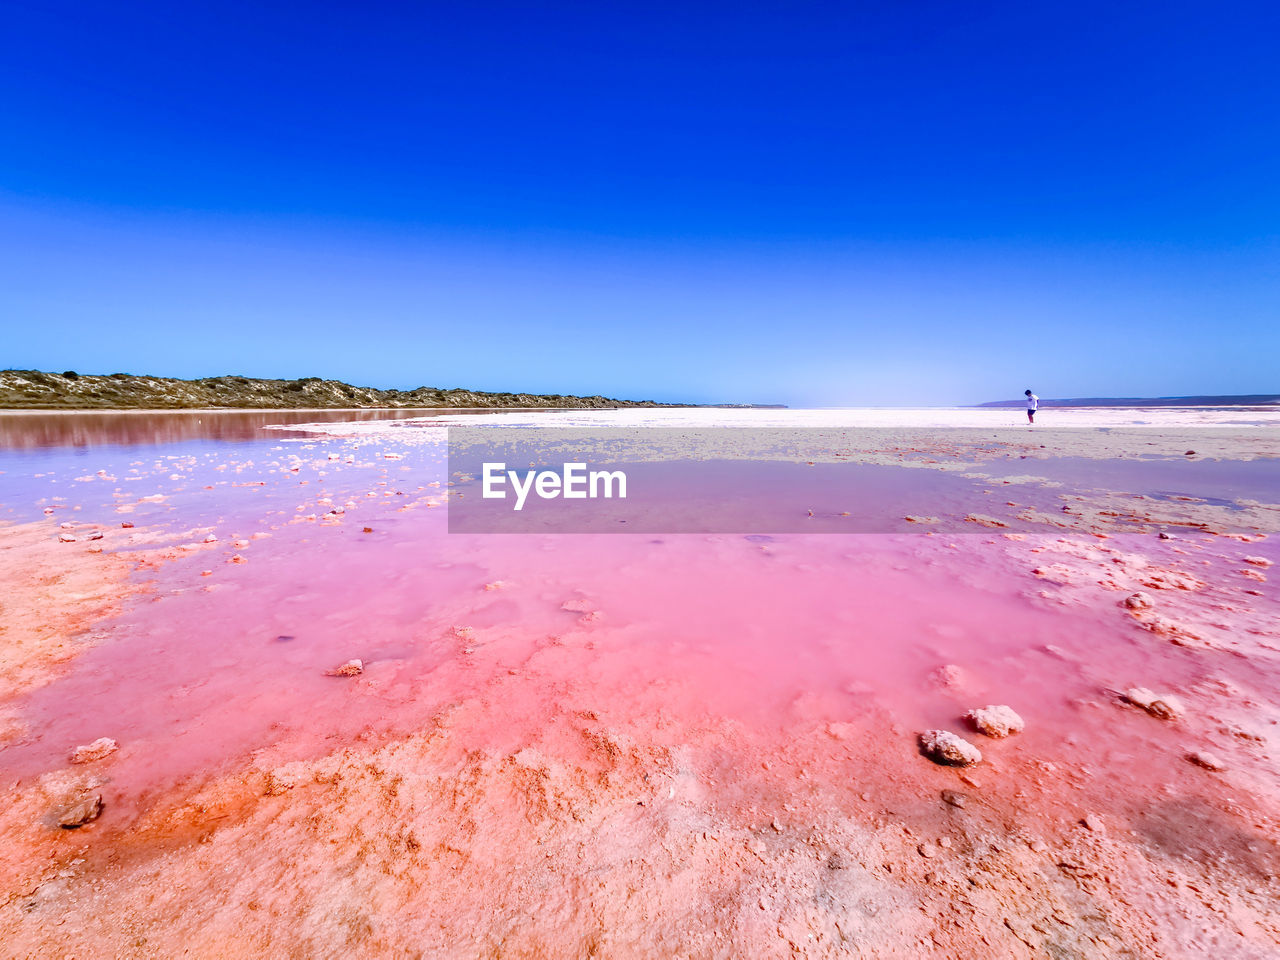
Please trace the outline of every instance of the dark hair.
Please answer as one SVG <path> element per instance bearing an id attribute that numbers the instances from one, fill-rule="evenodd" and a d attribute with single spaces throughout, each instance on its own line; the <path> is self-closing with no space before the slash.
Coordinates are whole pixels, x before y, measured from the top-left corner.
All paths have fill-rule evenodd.
<path id="1" fill-rule="evenodd" d="M 1029 395 L 1033 392 L 1029 389 L 1028 388 L 1025 392 L 1025 394 Z"/>

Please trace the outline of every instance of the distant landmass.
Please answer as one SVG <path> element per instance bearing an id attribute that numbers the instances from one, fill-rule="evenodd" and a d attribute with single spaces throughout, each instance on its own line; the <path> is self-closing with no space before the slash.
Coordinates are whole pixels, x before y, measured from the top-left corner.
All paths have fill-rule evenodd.
<path id="1" fill-rule="evenodd" d="M 421 387 L 407 391 L 355 386 L 339 381 L 310 377 L 292 380 L 263 379 L 231 375 L 190 380 L 126 374 L 92 375 L 69 371 L 54 373 L 26 370 L 0 370 L 0 409 L 186 409 L 209 408 L 259 409 L 306 408 L 590 408 L 681 406 L 650 401 L 629 401 L 596 396 L 535 395 Z"/>
<path id="2" fill-rule="evenodd" d="M 1280 405 L 1280 394 L 1266 395 L 1215 395 L 1149 398 L 1090 398 L 1040 399 L 1040 407 L 1208 407 Z M 994 407 L 1021 408 L 1025 406 L 1025 399 L 1020 397 L 1016 399 L 987 402 L 975 405 L 979 407 Z"/>

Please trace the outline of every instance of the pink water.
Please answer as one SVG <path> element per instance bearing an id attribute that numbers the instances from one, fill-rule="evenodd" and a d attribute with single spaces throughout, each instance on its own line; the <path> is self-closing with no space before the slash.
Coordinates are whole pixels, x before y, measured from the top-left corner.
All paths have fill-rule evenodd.
<path id="1" fill-rule="evenodd" d="M 453 703 L 479 697 L 488 711 L 467 733 L 469 748 L 514 752 L 566 710 L 589 710 L 622 727 L 677 746 L 688 730 L 728 724 L 773 741 L 784 755 L 792 730 L 836 725 L 870 741 L 900 745 L 904 767 L 923 762 L 913 749 L 916 731 L 937 726 L 960 730 L 963 710 L 988 703 L 1009 703 L 1028 721 L 1017 743 L 981 744 L 993 759 L 1020 757 L 1100 774 L 1092 789 L 1105 793 L 1120 781 L 1138 805 L 1144 792 L 1180 783 L 1188 734 L 1118 713 L 1109 691 L 1135 685 L 1189 692 L 1206 677 L 1251 690 L 1277 689 L 1277 661 L 1157 643 L 1118 606 L 1130 587 L 1100 590 L 1118 554 L 1139 553 L 1151 564 L 1193 570 L 1207 585 L 1194 600 L 1211 619 L 1253 631 L 1280 612 L 1273 597 L 1244 593 L 1259 584 L 1234 578 L 1243 554 L 1278 555 L 1272 544 L 1140 537 L 1082 541 L 1074 578 L 1056 584 L 1034 574 L 1036 545 L 1058 543 L 1054 535 L 1018 540 L 983 535 L 733 536 L 460 535 L 447 533 L 442 448 L 333 440 L 304 443 L 269 438 L 238 444 L 122 448 L 76 459 L 8 462 L 6 504 L 18 516 L 54 505 L 53 520 L 138 524 L 137 549 L 154 547 L 158 535 L 191 548 L 135 575 L 150 584 L 57 681 L 21 702 L 32 736 L 0 754 L 4 775 L 23 779 L 62 766 L 71 747 L 108 735 L 121 743 L 110 786 L 116 808 L 141 808 L 152 793 L 242 764 L 260 750 L 279 760 L 315 756 L 349 743 L 425 729 Z M 960 690 L 938 687 L 930 675 L 951 663 L 969 677 Z M 365 663 L 359 678 L 333 678 L 325 672 L 354 657 Z M 862 770 L 872 790 L 897 774 Z"/>

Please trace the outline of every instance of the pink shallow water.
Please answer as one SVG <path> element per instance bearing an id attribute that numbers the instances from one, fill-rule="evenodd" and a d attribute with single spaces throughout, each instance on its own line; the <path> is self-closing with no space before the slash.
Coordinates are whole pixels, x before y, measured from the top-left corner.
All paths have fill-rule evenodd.
<path id="1" fill-rule="evenodd" d="M 0 753 L 0 771 L 23 779 L 62 766 L 72 747 L 107 735 L 122 744 L 112 768 L 112 803 L 128 808 L 184 779 L 218 773 L 265 749 L 274 759 L 315 756 L 357 740 L 425 729 L 452 703 L 480 696 L 490 717 L 467 730 L 471 749 L 516 750 L 570 704 L 680 744 L 683 730 L 724 723 L 777 737 L 779 751 L 796 725 L 849 724 L 914 755 L 914 733 L 931 726 L 959 729 L 965 708 L 1008 702 L 1028 721 L 1017 749 L 1081 767 L 1100 766 L 1132 787 L 1173 783 L 1186 774 L 1179 735 L 1158 724 L 1117 724 L 1113 707 L 1098 708 L 1102 690 L 1136 685 L 1182 690 L 1206 675 L 1273 691 L 1279 679 L 1270 663 L 1158 644 L 1116 607 L 1122 592 L 1103 603 L 1047 599 L 1027 540 L 939 535 L 634 536 L 448 534 L 442 505 L 443 450 L 423 446 L 388 461 L 389 448 L 334 440 L 272 448 L 266 445 L 187 453 L 181 461 L 147 459 L 146 479 L 123 493 L 115 478 L 82 483 L 80 519 L 114 522 L 143 510 L 155 528 L 185 532 L 194 545 L 212 528 L 220 539 L 139 574 L 153 587 L 107 625 L 61 679 L 27 697 L 19 707 L 34 735 Z M 1229 577 L 1244 546 L 1118 537 L 1157 562 L 1194 564 L 1209 585 L 1203 596 L 1228 610 L 1275 601 L 1245 596 Z M 929 676 L 945 664 L 959 665 L 969 677 L 962 691 L 940 688 Z M 366 672 L 354 680 L 325 673 L 352 658 L 362 659 Z M 169 500 L 138 504 L 157 485 Z M 1246 552 L 1276 554 L 1269 544 L 1253 544 Z M 57 520 L 78 504 L 59 502 Z"/>

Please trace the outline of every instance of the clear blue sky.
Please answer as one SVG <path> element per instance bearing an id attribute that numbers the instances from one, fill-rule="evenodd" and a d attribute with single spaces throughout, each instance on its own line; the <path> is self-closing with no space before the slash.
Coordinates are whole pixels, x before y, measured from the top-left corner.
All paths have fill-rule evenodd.
<path id="1" fill-rule="evenodd" d="M 181 375 L 327 376 L 377 386 L 439 385 L 701 401 L 774 401 L 800 405 L 964 403 L 1019 395 L 1027 385 L 1043 396 L 1280 392 L 1280 10 L 1274 4 L 956 3 L 799 4 L 67 3 L 23 0 L 5 5 L 0 40 L 0 366 Z"/>

